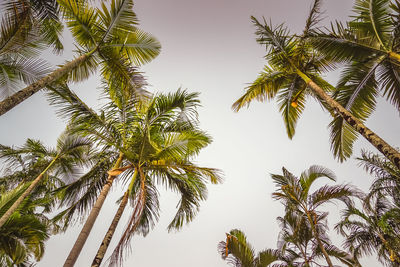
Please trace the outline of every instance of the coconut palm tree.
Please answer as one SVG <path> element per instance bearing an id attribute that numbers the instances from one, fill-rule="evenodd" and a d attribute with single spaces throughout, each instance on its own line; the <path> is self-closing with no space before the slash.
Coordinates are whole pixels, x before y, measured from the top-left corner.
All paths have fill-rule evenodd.
<path id="1" fill-rule="evenodd" d="M 194 216 L 198 201 L 204 198 L 196 189 L 203 193 L 205 189 L 198 177 L 208 177 L 214 182 L 218 182 L 219 177 L 214 169 L 198 167 L 189 161 L 190 156 L 197 153 L 204 146 L 210 142 L 209 137 L 196 129 L 196 108 L 198 104 L 197 94 L 191 94 L 180 90 L 174 94 L 157 96 L 146 101 L 138 101 L 136 94 L 138 88 L 143 88 L 143 81 L 137 77 L 131 77 L 137 84 L 135 89 L 114 95 L 99 114 L 85 105 L 65 84 L 51 90 L 50 99 L 52 104 L 59 106 L 59 113 L 72 119 L 70 131 L 76 134 L 83 135 L 103 150 L 120 155 L 121 159 L 118 165 L 125 166 L 108 172 L 112 179 L 108 179 L 106 184 L 87 187 L 90 192 L 78 190 L 76 194 L 69 194 L 70 198 L 77 199 L 65 213 L 72 214 L 68 211 L 79 212 L 78 206 L 88 211 L 92 206 L 97 210 L 91 209 L 89 216 L 64 266 L 73 266 L 87 238 L 115 176 L 124 177 L 129 173 L 133 177 L 129 192 L 129 198 L 142 197 L 139 203 L 146 204 L 143 209 L 136 205 L 136 214 L 133 218 L 142 218 L 138 226 L 124 236 L 129 239 L 135 231 L 145 233 L 152 221 L 147 222 L 144 218 L 155 219 L 147 211 L 147 205 L 157 205 L 149 200 L 156 200 L 154 182 L 149 177 L 172 183 L 169 178 L 176 183 L 169 186 L 195 199 L 183 198 L 178 214 L 170 228 L 179 228 L 185 221 L 189 221 Z M 99 188 L 103 188 L 98 198 L 93 205 L 92 199 L 96 199 L 96 192 Z M 180 183 L 184 180 L 191 181 L 190 187 Z M 121 252 L 129 240 L 125 240 L 119 248 Z M 144 193 L 149 199 L 142 199 Z M 74 183 L 73 187 L 78 188 L 78 183 Z M 122 203 L 129 201 L 126 196 Z M 187 153 L 186 158 L 182 156 Z M 143 189 L 139 185 L 145 186 Z"/>
<path id="2" fill-rule="evenodd" d="M 120 218 L 130 198 L 132 205 L 132 215 L 112 257 L 112 262 L 118 262 L 122 257 L 124 248 L 135 234 L 146 235 L 158 219 L 159 215 L 158 198 L 159 194 L 156 185 L 163 185 L 179 194 L 181 198 L 177 213 L 168 228 L 169 230 L 178 229 L 193 219 L 199 208 L 200 202 L 206 198 L 206 179 L 216 184 L 220 179 L 217 169 L 199 167 L 190 160 L 211 142 L 211 138 L 206 134 L 198 129 L 194 112 L 198 104 L 197 94 L 190 94 L 185 91 L 178 90 L 177 92 L 166 95 L 158 94 L 146 102 L 140 103 L 140 109 L 134 108 L 126 111 L 126 116 L 134 118 L 126 127 L 128 146 L 124 148 L 126 157 L 130 165 L 131 176 L 129 185 L 123 197 L 118 210 L 91 266 L 100 266 Z M 180 108 L 192 109 L 192 118 L 184 116 Z M 126 166 L 120 171 L 127 171 Z"/>
<path id="3" fill-rule="evenodd" d="M 351 204 L 348 204 L 346 209 L 342 211 L 342 219 L 335 227 L 339 233 L 345 237 L 344 246 L 352 252 L 355 258 L 357 258 L 377 252 L 379 261 L 383 264 L 388 264 L 388 266 L 400 266 L 400 216 L 400 209 L 395 207 L 388 201 L 384 198 L 377 198 L 372 201 L 367 202 L 363 201 L 364 205 L 362 211 Z"/>
<path id="4" fill-rule="evenodd" d="M 32 198 L 28 197 L 12 215 L 9 219 L 0 229 L 0 266 L 16 266 L 20 267 L 27 266 L 32 266 L 32 259 L 39 261 L 44 253 L 44 242 L 48 239 L 51 232 L 57 228 L 46 216 L 41 213 L 37 213 L 36 209 L 46 207 L 49 201 L 46 196 L 38 198 L 36 196 Z M 14 189 L 1 192 L 0 203 L 0 215 L 4 214 L 8 208 L 26 189 L 28 185 L 24 184 Z"/>
<path id="5" fill-rule="evenodd" d="M 7 169 L 12 169 L 17 172 L 11 176 L 15 178 L 23 179 L 20 183 L 29 182 L 30 184 L 26 189 L 5 212 L 1 215 L 0 222 L 0 229 L 18 208 L 21 204 L 33 191 L 40 183 L 48 177 L 51 171 L 55 177 L 63 174 L 68 175 L 74 174 L 79 167 L 83 167 L 86 162 L 86 155 L 90 150 L 90 142 L 82 138 L 65 134 L 62 134 L 57 141 L 57 145 L 55 149 L 47 149 L 40 141 L 28 139 L 24 145 L 18 148 L 9 147 L 4 145 L 0 146 L 0 158 L 5 159 L 8 164 Z M 40 173 L 35 177 L 26 177 L 26 174 L 33 170 L 33 172 L 37 171 L 40 166 Z M 25 175 L 21 176 L 17 169 L 22 166 L 22 171 Z M 26 170 L 26 164 L 28 164 L 30 170 Z M 24 164 L 25 159 L 30 161 Z"/>
<path id="6" fill-rule="evenodd" d="M 337 200 L 347 203 L 351 202 L 350 197 L 358 193 L 355 189 L 345 185 L 325 185 L 311 193 L 310 189 L 314 182 L 320 178 L 325 177 L 333 181 L 337 180 L 333 172 L 323 167 L 319 166 L 311 166 L 308 170 L 304 171 L 299 178 L 295 176 L 283 167 L 283 175 L 273 174 L 271 176 L 278 189 L 272 194 L 273 198 L 281 201 L 284 205 L 287 213 L 295 213 L 298 218 L 307 218 L 307 222 L 311 229 L 312 234 L 328 265 L 333 266 L 332 262 L 329 255 L 328 250 L 330 250 L 330 243 L 328 236 L 324 234 L 326 232 L 327 224 L 326 220 L 328 213 L 319 211 L 321 205 Z"/>
<path id="7" fill-rule="evenodd" d="M 227 233 L 226 241 L 221 241 L 218 245 L 218 250 L 222 258 L 222 259 L 226 260 L 229 264 L 235 267 L 263 267 L 272 266 L 271 264 L 276 262 L 281 261 L 282 257 L 279 250 L 267 249 L 260 252 L 256 255 L 254 249 L 247 239 L 244 233 L 238 229 L 234 229 Z M 280 265 L 283 266 L 294 266 L 292 265 Z"/>
<path id="8" fill-rule="evenodd" d="M 99 68 L 102 75 L 111 81 L 110 76 L 117 77 L 126 87 L 131 84 L 130 80 L 129 65 L 134 64 L 138 65 L 148 62 L 158 55 L 160 48 L 159 43 L 150 35 L 138 29 L 136 15 L 132 10 L 133 4 L 133 0 L 111 0 L 108 6 L 104 1 L 99 8 L 95 8 L 89 5 L 89 2 L 78 0 L 60 0 L 58 2 L 67 26 L 70 30 L 75 40 L 77 48 L 78 56 L 52 72 L 46 76 L 0 102 L 0 116 L 41 89 L 50 85 L 57 80 L 78 81 L 85 79 Z"/>
<path id="9" fill-rule="evenodd" d="M 308 37 L 313 47 L 330 60 L 339 63 L 345 63 L 342 73 L 334 94 L 336 100 L 361 121 L 365 121 L 375 109 L 377 96 L 383 95 L 400 111 L 400 78 L 399 32 L 398 26 L 400 19 L 400 2 L 387 0 L 355 0 L 353 20 L 344 25 L 340 22 L 333 23 L 330 31 L 317 30 L 310 33 Z M 336 117 L 330 125 L 332 142 L 336 148 L 335 153 L 342 160 L 350 156 L 353 144 L 359 134 L 340 117 Z"/>
<path id="10" fill-rule="evenodd" d="M 1 20 L 0 31 L 0 98 L 3 99 L 18 90 L 24 83 L 29 84 L 36 81 L 48 73 L 49 67 L 47 63 L 38 57 L 39 53 L 53 43 L 49 40 L 46 40 L 46 36 L 53 36 L 54 33 L 47 34 L 41 30 L 45 31 L 52 28 L 43 26 L 49 24 L 56 27 L 63 25 L 58 21 L 56 21 L 57 15 L 53 14 L 55 18 L 46 18 L 51 11 L 44 14 L 35 8 L 32 8 L 28 1 L 5 1 L 0 4 L 4 12 Z M 50 39 L 59 42 L 56 33 L 55 37 Z M 62 49 L 61 43 L 54 48 Z M 38 19 L 43 17 L 43 19 L 39 24 Z"/>
<path id="11" fill-rule="evenodd" d="M 266 58 L 269 65 L 265 67 L 259 78 L 250 85 L 246 90 L 245 94 L 233 104 L 233 109 L 237 111 L 250 103 L 254 99 L 262 101 L 276 97 L 280 105 L 280 110 L 283 114 L 287 132 L 290 139 L 294 134 L 295 126 L 299 117 L 304 109 L 305 105 L 306 96 L 311 95 L 317 98 L 326 109 L 331 113 L 333 117 L 341 116 L 348 124 L 351 127 L 362 135 L 374 146 L 398 167 L 400 167 L 400 154 L 382 139 L 368 128 L 356 117 L 331 97 L 327 92 L 332 91 L 332 86 L 322 79 L 321 72 L 333 66 L 327 58 L 313 50 L 311 45 L 307 42 L 306 37 L 318 20 L 318 12 L 320 1 L 316 0 L 308 18 L 306 23 L 306 27 L 302 36 L 298 37 L 292 36 L 282 24 L 274 28 L 264 20 L 263 24 L 253 17 L 252 20 L 257 29 L 256 33 L 258 37 L 257 41 L 261 44 L 266 46 L 267 50 Z"/>

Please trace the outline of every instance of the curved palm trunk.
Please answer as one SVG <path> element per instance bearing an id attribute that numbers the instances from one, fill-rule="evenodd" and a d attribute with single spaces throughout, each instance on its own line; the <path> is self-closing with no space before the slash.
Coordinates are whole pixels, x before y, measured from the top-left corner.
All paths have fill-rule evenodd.
<path id="1" fill-rule="evenodd" d="M 128 189 L 125 193 L 119 207 L 109 228 L 103 240 L 93 261 L 91 266 L 94 267 L 99 267 L 104 257 L 112 238 L 114 234 L 120 219 L 128 202 L 129 196 L 132 190 L 133 186 L 134 183 L 138 174 L 138 170 L 135 170 L 131 181 Z"/>
<path id="2" fill-rule="evenodd" d="M 320 241 L 319 235 L 315 227 L 314 222 L 311 217 L 308 210 L 306 210 L 307 217 L 310 223 L 314 236 L 316 239 L 319 247 L 324 256 L 329 267 L 333 267 L 333 264 L 330 258 L 330 257 L 326 251 L 323 245 L 321 239 Z"/>
<path id="3" fill-rule="evenodd" d="M 298 75 L 303 79 L 311 90 L 318 96 L 322 99 L 334 110 L 354 129 L 363 136 L 398 168 L 400 168 L 400 153 L 392 147 L 387 143 L 380 137 L 368 128 L 358 119 L 353 115 L 346 109 L 333 99 L 320 87 L 305 74 L 299 70 L 297 70 Z"/>
<path id="4" fill-rule="evenodd" d="M 0 227 L 2 227 L 12 214 L 16 211 L 18 207 L 23 201 L 33 190 L 41 180 L 46 172 L 47 172 L 56 161 L 59 157 L 57 155 L 46 168 L 43 172 L 40 173 L 25 191 L 13 204 L 3 215 L 0 219 Z"/>
<path id="5" fill-rule="evenodd" d="M 391 247 L 387 241 L 382 234 L 378 232 L 377 235 L 378 233 L 379 238 L 380 238 L 382 243 L 383 243 L 385 248 L 388 250 L 391 255 L 391 259 L 392 261 L 400 264 L 400 260 L 398 256 L 397 257 L 396 253 Z"/>
<path id="6" fill-rule="evenodd" d="M 78 237 L 67 258 L 63 266 L 66 267 L 72 267 L 75 263 L 80 254 L 83 247 L 86 241 L 97 218 L 101 208 L 107 196 L 113 182 L 115 176 L 109 175 L 106 183 L 103 187 L 84 225 Z M 120 153 L 118 159 L 112 169 L 117 169 L 120 165 L 123 157 L 123 153 Z"/>
<path id="7" fill-rule="evenodd" d="M 119 207 L 109 228 L 105 236 L 92 263 L 91 267 L 99 267 L 104 257 L 112 238 L 114 234 L 120 219 L 128 202 L 129 197 L 129 193 L 127 190 L 124 195 Z"/>
<path id="8" fill-rule="evenodd" d="M 63 66 L 57 69 L 48 75 L 17 92 L 0 102 L 0 116 L 4 114 L 40 90 L 63 76 L 64 75 L 71 71 L 82 63 L 87 60 L 94 51 L 89 52 L 89 53 L 82 55 L 75 59 L 67 63 Z"/>

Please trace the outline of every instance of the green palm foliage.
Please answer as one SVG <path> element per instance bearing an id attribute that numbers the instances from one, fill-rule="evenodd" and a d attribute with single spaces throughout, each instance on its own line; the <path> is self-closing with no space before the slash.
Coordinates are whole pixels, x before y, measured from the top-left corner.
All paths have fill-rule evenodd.
<path id="1" fill-rule="evenodd" d="M 49 72 L 49 67 L 44 60 L 38 58 L 39 53 L 46 48 L 49 42 L 45 40 L 44 35 L 40 32 L 46 27 L 41 27 L 46 23 L 39 23 L 36 18 L 38 15 L 28 2 L 24 1 L 14 1 L 8 2 L 1 3 L 4 11 L 0 24 L 0 98 L 5 98 L 14 93 L 24 84 L 29 84 L 35 82 Z M 52 19 L 51 25 L 61 25 Z"/>
<path id="2" fill-rule="evenodd" d="M 225 235 L 227 236 L 226 241 L 221 241 L 218 245 L 218 250 L 222 258 L 227 261 L 231 265 L 237 267 L 260 267 L 275 266 L 271 263 L 277 263 L 282 258 L 278 250 L 268 249 L 262 251 L 256 254 L 252 245 L 248 242 L 246 237 L 244 233 L 238 229 L 234 229 Z M 284 264 L 279 266 L 285 266 Z M 285 265 L 288 266 L 293 266 L 291 265 Z"/>
<path id="3" fill-rule="evenodd" d="M 52 103 L 59 106 L 59 112 L 65 116 L 72 118 L 70 131 L 84 136 L 100 147 L 105 151 L 113 151 L 114 155 L 122 153 L 124 158 L 122 163 L 123 167 L 108 172 L 109 175 L 119 175 L 118 179 L 129 185 L 124 199 L 131 201 L 132 213 L 128 223 L 111 259 L 111 263 L 119 263 L 123 257 L 125 248 L 129 245 L 130 241 L 135 234 L 146 235 L 153 227 L 159 216 L 158 185 L 164 186 L 178 193 L 181 197 L 176 215 L 168 227 L 169 230 L 179 229 L 186 223 L 191 221 L 197 213 L 201 201 L 205 199 L 207 190 L 205 184 L 207 180 L 217 184 L 220 180 L 219 172 L 215 169 L 198 166 L 190 160 L 212 141 L 206 133 L 198 129 L 197 114 L 196 109 L 199 104 L 198 94 L 180 90 L 166 95 L 158 94 L 146 100 L 138 101 L 133 91 L 128 94 L 118 94 L 101 109 L 101 113 L 97 113 L 88 107 L 64 85 L 53 90 L 50 99 Z M 79 199 L 72 205 L 73 209 L 78 205 L 82 207 L 90 208 L 91 204 L 89 195 L 96 195 L 88 191 L 78 191 L 74 193 L 67 193 L 70 198 Z M 95 192 L 102 186 L 87 189 Z"/>
<path id="4" fill-rule="evenodd" d="M 321 73 L 330 67 L 330 62 L 320 55 L 313 52 L 312 48 L 303 37 L 299 38 L 295 38 L 283 24 L 273 27 L 264 20 L 264 25 L 257 20 L 256 18 L 252 17 L 252 21 L 256 28 L 257 41 L 261 44 L 266 45 L 267 53 L 265 57 L 268 63 L 255 81 L 248 86 L 245 92 L 233 105 L 233 109 L 237 111 L 244 107 L 249 105 L 252 100 L 264 101 L 276 98 L 279 105 L 279 109 L 282 115 L 289 139 L 294 136 L 297 122 L 306 105 L 306 97 L 310 95 L 314 96 L 307 84 L 298 73 L 298 69 L 317 83 L 325 90 L 329 92 L 335 88 L 322 79 Z M 320 2 L 316 1 L 309 15 L 304 32 L 304 36 L 312 29 L 319 20 L 318 13 L 320 6 Z"/>
<path id="5" fill-rule="evenodd" d="M 90 6 L 88 1 L 74 0 L 58 0 L 63 17 L 75 40 L 76 45 L 77 57 L 73 60 L 68 62 L 40 80 L 32 84 L 6 99 L 0 103 L 0 116 L 36 92 L 45 87 L 62 78 L 67 81 L 80 81 L 87 78 L 98 69 L 102 75 L 109 83 L 116 82 L 123 85 L 119 89 L 120 91 L 133 86 L 130 78 L 132 73 L 131 64 L 139 65 L 150 61 L 157 56 L 160 50 L 160 46 L 157 40 L 149 34 L 137 28 L 137 19 L 136 15 L 133 11 L 133 0 L 111 0 L 108 2 L 103 1 L 100 7 L 94 7 Z M 109 88 L 117 88 L 110 84 Z"/>
<path id="6" fill-rule="evenodd" d="M 366 200 L 384 198 L 391 202 L 391 204 L 400 209 L 400 170 L 389 161 L 382 157 L 378 155 L 364 151 L 362 151 L 361 158 L 359 158 L 360 162 L 367 172 L 376 177 L 372 184 Z"/>
<path id="7" fill-rule="evenodd" d="M 274 199 L 279 200 L 284 204 L 286 213 L 294 213 L 298 219 L 306 219 L 316 243 L 321 252 L 324 256 L 328 265 L 333 266 L 328 251 L 336 251 L 337 249 L 331 245 L 328 237 L 325 233 L 327 228 L 327 222 L 326 220 L 328 213 L 319 211 L 320 207 L 325 204 L 338 200 L 347 203 L 351 203 L 350 197 L 357 194 L 356 190 L 346 185 L 325 185 L 310 193 L 310 189 L 314 182 L 320 178 L 325 177 L 333 181 L 336 180 L 334 173 L 324 167 L 318 166 L 312 166 L 302 173 L 299 178 L 295 176 L 283 167 L 283 175 L 273 174 L 271 176 L 278 189 L 272 195 Z M 343 253 L 340 257 L 338 253 L 331 253 L 339 260 L 346 260 Z"/>
<path id="8" fill-rule="evenodd" d="M 37 209 L 47 208 L 49 200 L 47 197 L 36 197 L 25 199 L 19 208 L 12 215 L 9 219 L 0 229 L 0 266 L 16 266 L 21 267 L 28 266 L 32 266 L 33 262 L 40 260 L 44 253 L 45 243 L 52 231 L 58 228 L 42 213 L 38 213 Z M 0 215 L 3 215 L 11 204 L 27 189 L 27 183 L 12 190 L 1 192 L 0 203 Z"/>
<path id="9" fill-rule="evenodd" d="M 342 213 L 342 220 L 335 227 L 345 238 L 344 246 L 351 251 L 355 258 L 359 258 L 366 255 L 370 255 L 376 251 L 379 261 L 387 266 L 399 266 L 400 262 L 400 209 L 394 206 L 384 198 L 378 198 L 368 202 L 364 202 L 363 209 L 361 210 L 350 204 L 347 207 Z"/>
<path id="10" fill-rule="evenodd" d="M 295 213 L 288 212 L 282 217 L 277 218 L 281 228 L 278 239 L 278 250 L 282 252 L 286 252 L 286 254 L 291 255 L 292 260 L 290 264 L 294 266 L 312 266 L 312 263 L 318 259 L 316 258 L 323 256 L 314 239 L 311 228 L 306 217 Z M 322 239 L 329 240 L 326 235 L 323 234 L 326 229 L 321 229 L 320 233 L 322 233 Z"/>
<path id="11" fill-rule="evenodd" d="M 400 257 L 399 253 L 400 247 L 400 203 L 399 199 L 400 179 L 400 171 L 389 161 L 377 155 L 363 151 L 362 156 L 359 160 L 366 170 L 375 177 L 368 194 L 362 198 L 363 208 L 359 209 L 353 205 L 348 205 L 346 209 L 342 212 L 342 221 L 335 226 L 339 232 L 346 237 L 345 245 L 357 258 L 375 253 L 378 253 L 378 259 L 384 264 L 391 266 L 398 266 L 400 263 Z"/>
<path id="12" fill-rule="evenodd" d="M 339 80 L 335 94 L 335 99 L 355 116 L 364 122 L 375 109 L 377 96 L 383 95 L 400 111 L 400 81 L 399 76 L 400 72 L 399 38 L 400 2 L 387 0 L 357 0 L 355 3 L 353 20 L 344 25 L 339 22 L 334 23 L 330 31 L 322 31 L 318 30 L 310 33 L 309 38 L 313 47 L 329 59 L 335 62 L 346 64 Z M 348 158 L 351 154 L 353 144 L 358 135 L 342 118 L 338 117 L 331 122 L 331 137 L 335 154 L 342 160 Z"/>
<path id="13" fill-rule="evenodd" d="M 0 222 L 0 227 L 12 216 L 13 212 L 17 210 L 19 205 L 32 193 L 37 186 L 44 182 L 44 191 L 47 192 L 52 188 L 62 183 L 62 178 L 73 175 L 79 171 L 86 163 L 86 156 L 90 149 L 90 145 L 89 141 L 79 137 L 63 134 L 58 138 L 56 148 L 46 148 L 40 141 L 28 139 L 23 146 L 15 148 L 2 145 L 0 147 L 0 158 L 4 160 L 6 164 L 6 171 L 5 176 L 1 178 L 1 184 L 5 184 L 9 188 L 15 185 L 30 182 L 30 184 L 26 189 L 5 213 L 1 215 Z M 34 177 L 29 175 L 35 174 Z"/>
<path id="14" fill-rule="evenodd" d="M 277 98 L 289 138 L 293 138 L 296 124 L 305 107 L 306 96 L 310 95 L 314 97 L 330 112 L 334 119 L 340 121 L 337 117 L 341 117 L 349 124 L 344 127 L 351 128 L 362 135 L 382 153 L 398 166 L 400 166 L 400 154 L 381 138 L 363 124 L 358 118 L 329 95 L 335 89 L 321 77 L 323 72 L 334 67 L 335 62 L 315 49 L 306 37 L 310 35 L 319 19 L 319 12 L 320 0 L 315 0 L 307 20 L 305 29 L 302 35 L 298 37 L 291 34 L 282 24 L 274 28 L 265 21 L 261 23 L 253 17 L 253 22 L 257 29 L 257 41 L 266 47 L 267 53 L 265 57 L 268 61 L 268 65 L 255 81 L 247 88 L 243 96 L 233 104 L 233 109 L 237 111 L 254 100 L 262 101 Z M 331 137 L 333 154 L 342 160 L 351 152 L 351 143 L 346 138 L 342 139 L 337 133 L 333 133 Z M 367 112 L 359 110 L 359 114 Z"/>

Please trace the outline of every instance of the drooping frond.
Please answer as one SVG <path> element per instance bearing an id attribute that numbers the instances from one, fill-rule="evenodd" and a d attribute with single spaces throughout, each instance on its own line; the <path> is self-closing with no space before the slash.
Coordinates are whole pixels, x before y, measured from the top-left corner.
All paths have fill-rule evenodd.
<path id="1" fill-rule="evenodd" d="M 251 101 L 256 100 L 262 102 L 269 100 L 274 98 L 278 92 L 286 82 L 286 76 L 284 72 L 277 71 L 273 71 L 269 66 L 265 66 L 263 72 L 261 72 L 256 80 L 245 89 L 245 93 L 232 105 L 232 109 L 237 112 L 238 111 L 245 106 L 249 106 Z"/>

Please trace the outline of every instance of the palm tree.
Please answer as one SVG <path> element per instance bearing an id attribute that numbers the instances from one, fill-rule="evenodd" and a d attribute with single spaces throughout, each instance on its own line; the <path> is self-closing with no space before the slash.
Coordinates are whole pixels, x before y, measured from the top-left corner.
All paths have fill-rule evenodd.
<path id="1" fill-rule="evenodd" d="M 326 91 L 332 91 L 333 87 L 320 77 L 321 72 L 330 67 L 332 67 L 332 63 L 323 56 L 314 51 L 305 38 L 318 20 L 318 12 L 320 0 L 316 0 L 307 20 L 306 27 L 302 36 L 296 38 L 292 35 L 290 35 L 288 30 L 281 25 L 274 28 L 265 21 L 262 25 L 256 18 L 252 17 L 253 22 L 257 28 L 256 34 L 259 36 L 257 40 L 260 44 L 265 45 L 267 49 L 267 53 L 266 58 L 269 64 L 260 75 L 258 79 L 251 84 L 247 89 L 244 95 L 233 104 L 233 109 L 237 111 L 255 99 L 262 101 L 277 97 L 280 104 L 280 110 L 282 111 L 288 135 L 291 138 L 294 134 L 295 126 L 297 121 L 305 106 L 305 96 L 309 94 L 317 98 L 326 109 L 331 113 L 333 117 L 341 116 L 348 124 L 351 127 L 362 135 L 383 154 L 397 166 L 400 167 L 400 154 L 382 139 L 364 125 L 361 121 L 328 95 Z"/>
<path id="2" fill-rule="evenodd" d="M 398 26 L 400 19 L 400 2 L 387 0 L 359 0 L 355 2 L 353 20 L 344 25 L 339 22 L 334 23 L 330 31 L 324 31 L 318 30 L 310 33 L 308 37 L 313 47 L 330 60 L 346 64 L 334 94 L 336 100 L 361 121 L 365 121 L 375 109 L 377 96 L 383 95 L 400 111 L 400 78 L 399 32 Z M 342 160 L 350 156 L 353 144 L 358 135 L 341 117 L 336 117 L 331 124 L 331 139 L 336 148 L 335 153 Z"/>
<path id="3" fill-rule="evenodd" d="M 226 241 L 221 241 L 218 245 L 218 250 L 222 258 L 230 264 L 235 267 L 264 267 L 271 266 L 272 263 L 279 261 L 284 258 L 281 255 L 280 251 L 271 249 L 267 249 L 260 252 L 256 255 L 252 245 L 248 242 L 246 237 L 244 233 L 238 229 L 234 229 L 225 235 L 227 236 Z M 280 265 L 283 266 L 293 266 L 291 265 Z"/>
<path id="4" fill-rule="evenodd" d="M 211 142 L 211 138 L 197 128 L 196 118 L 185 118 L 180 108 L 192 109 L 193 115 L 198 104 L 197 94 L 190 94 L 185 91 L 178 91 L 167 95 L 159 94 L 146 102 L 140 103 L 140 109 L 132 108 L 126 111 L 126 116 L 133 118 L 125 128 L 128 146 L 124 148 L 130 170 L 133 174 L 113 221 L 91 266 L 100 266 L 121 216 L 130 198 L 134 209 L 128 224 L 113 254 L 112 262 L 117 262 L 122 258 L 124 247 L 128 245 L 133 235 L 138 233 L 146 235 L 159 217 L 158 195 L 157 184 L 164 185 L 180 194 L 181 198 L 177 213 L 175 217 L 168 227 L 169 230 L 178 229 L 193 219 L 199 208 L 200 202 L 206 198 L 206 179 L 216 184 L 220 179 L 217 170 L 198 166 L 190 160 Z M 120 171 L 127 171 L 126 166 Z"/>
<path id="5" fill-rule="evenodd" d="M 377 251 L 379 260 L 383 263 L 387 263 L 400 264 L 400 255 L 398 252 L 400 248 L 400 203 L 399 198 L 400 182 L 400 172 L 390 161 L 377 155 L 363 151 L 360 162 L 368 172 L 376 177 L 371 186 L 368 194 L 361 199 L 363 204 L 363 209 L 359 209 L 352 205 L 348 205 L 346 209 L 343 213 L 341 222 L 336 225 L 336 229 L 346 238 L 345 245 L 356 257 L 360 257 L 364 255 L 370 255 Z"/>
<path id="6" fill-rule="evenodd" d="M 345 185 L 332 185 L 334 186 L 325 185 L 310 194 L 310 189 L 314 182 L 321 177 L 325 177 L 333 181 L 336 180 L 335 175 L 329 170 L 320 166 L 311 166 L 308 170 L 304 171 L 299 178 L 295 176 L 283 167 L 283 175 L 273 174 L 271 176 L 277 186 L 277 190 L 272 194 L 273 198 L 281 201 L 284 205 L 287 213 L 295 213 L 298 218 L 306 218 L 314 238 L 318 247 L 324 256 L 328 265 L 332 267 L 333 265 L 327 250 L 331 250 L 329 238 L 325 234 L 327 226 L 326 220 L 328 213 L 319 211 L 321 205 L 337 200 L 347 203 L 351 202 L 350 197 L 357 194 L 357 190 Z"/>
<path id="7" fill-rule="evenodd" d="M 13 93 L 20 88 L 23 83 L 29 84 L 34 82 L 48 73 L 49 67 L 47 63 L 42 59 L 38 58 L 38 54 L 53 43 L 56 51 L 61 51 L 62 45 L 59 41 L 58 36 L 58 32 L 54 31 L 57 28 L 62 29 L 62 25 L 57 18 L 57 1 L 52 7 L 51 1 L 46 1 L 50 8 L 42 8 L 39 7 L 41 1 L 31 1 L 35 4 L 22 0 L 20 1 L 6 1 L 1 3 L 4 12 L 1 20 L 0 37 L 0 96 L 2 99 Z"/>
<path id="8" fill-rule="evenodd" d="M 375 176 L 375 179 L 372 184 L 368 193 L 366 201 L 368 201 L 377 198 L 384 198 L 392 204 L 396 208 L 400 209 L 400 170 L 389 161 L 382 157 L 378 155 L 364 151 L 362 151 L 361 158 L 358 158 L 360 164 L 364 167 L 366 171 Z"/>
<path id="9" fill-rule="evenodd" d="M 28 198 L 23 202 L 19 209 L 15 211 L 9 219 L 0 229 L 0 266 L 32 266 L 31 257 L 39 261 L 44 253 L 44 243 L 48 238 L 52 230 L 55 230 L 54 226 L 49 219 L 42 214 L 37 214 L 35 210 L 42 207 L 42 204 L 48 205 L 46 198 Z M 1 192 L 0 203 L 0 215 L 4 214 L 8 208 L 26 189 L 27 185 L 25 184 L 7 192 Z"/>
<path id="10" fill-rule="evenodd" d="M 48 149 L 39 141 L 28 139 L 25 144 L 25 145 L 19 148 L 13 148 L 5 145 L 0 146 L 0 158 L 4 158 L 9 164 L 6 168 L 15 170 L 17 174 L 11 176 L 21 177 L 19 172 L 17 168 L 22 166 L 22 171 L 24 174 L 26 167 L 24 163 L 24 158 L 29 159 L 29 163 L 31 170 L 38 170 L 38 167 L 42 167 L 39 173 L 36 178 L 23 176 L 21 178 L 28 178 L 28 181 L 21 181 L 21 183 L 26 182 L 30 182 L 29 186 L 1 216 L 0 221 L 0 228 L 5 224 L 10 217 L 18 208 L 21 204 L 45 178 L 52 171 L 56 177 L 62 174 L 75 174 L 77 167 L 83 167 L 86 162 L 86 154 L 89 150 L 90 146 L 90 141 L 74 136 L 62 134 L 58 140 L 56 149 Z"/>
<path id="11" fill-rule="evenodd" d="M 128 173 L 136 175 L 130 187 L 130 198 L 136 197 L 141 187 L 137 188 L 139 181 L 144 182 L 145 189 L 140 196 L 146 193 L 148 197 L 153 196 L 153 182 L 146 177 L 158 177 L 166 182 L 176 175 L 192 174 L 184 179 L 194 182 L 193 186 L 198 186 L 198 190 L 205 190 L 199 181 L 199 177 L 210 177 L 214 183 L 219 179 L 214 169 L 202 168 L 190 163 L 189 158 L 173 158 L 174 155 L 181 155 L 187 152 L 188 157 L 196 153 L 210 141 L 208 136 L 195 128 L 196 110 L 198 103 L 197 94 L 189 94 L 183 90 L 167 96 L 161 95 L 147 101 L 137 100 L 136 95 L 138 88 L 143 88 L 143 82 L 137 73 L 138 77 L 131 77 L 136 83 L 136 88 L 114 95 L 112 100 L 102 108 L 102 112 L 98 114 L 87 106 L 73 93 L 64 85 L 52 89 L 50 96 L 51 103 L 60 107 L 59 113 L 72 119 L 70 131 L 74 133 L 83 135 L 104 151 L 120 155 L 120 160 L 117 164 L 125 167 L 117 168 L 116 164 L 114 170 L 107 172 L 111 178 L 105 183 L 100 177 L 95 184 L 88 182 L 89 176 L 82 180 L 88 191 L 78 190 L 74 193 L 67 193 L 69 198 L 76 199 L 65 212 L 70 218 L 74 213 L 93 208 L 79 236 L 66 261 L 64 266 L 73 266 L 88 236 L 115 176 L 125 177 Z M 175 178 L 175 184 L 170 187 L 187 193 L 196 199 L 183 199 L 175 221 L 176 225 L 171 224 L 171 228 L 178 228 L 185 220 L 186 213 L 188 221 L 194 214 L 196 203 L 204 197 L 192 188 L 181 185 L 178 178 Z M 143 218 L 138 227 L 138 231 L 145 232 L 146 226 L 147 206 L 145 210 L 137 209 L 136 218 Z M 97 190 L 103 189 L 93 206 L 93 200 L 97 198 Z M 82 188 L 78 182 L 72 184 L 73 188 Z M 138 173 L 139 169 L 138 162 L 141 162 L 140 170 L 142 174 Z M 166 179 L 165 173 L 173 176 Z M 155 204 L 146 200 L 145 204 Z M 166 146 L 163 151 L 161 145 Z M 124 245 L 120 245 L 121 252 Z M 138 158 L 139 154 L 143 159 Z M 161 134 L 157 130 L 163 131 Z M 163 154 L 153 154 L 158 152 Z M 125 237 L 130 237 L 131 233 Z"/>
<path id="12" fill-rule="evenodd" d="M 357 209 L 353 204 L 348 204 L 346 209 L 342 213 L 342 219 L 335 227 L 339 233 L 345 237 L 344 245 L 352 252 L 356 259 L 364 255 L 371 255 L 374 251 L 378 253 L 378 258 L 381 263 L 396 266 L 400 266 L 400 230 L 399 226 L 400 220 L 400 209 L 395 207 L 388 201 L 384 198 L 378 198 L 373 201 L 368 202 L 364 201 L 363 210 Z"/>
<path id="13" fill-rule="evenodd" d="M 102 74 L 107 80 L 111 81 L 110 76 L 117 77 L 120 83 L 127 87 L 131 85 L 129 67 L 132 63 L 138 65 L 152 60 L 160 52 L 160 45 L 152 36 L 136 28 L 137 22 L 136 14 L 132 10 L 133 4 L 133 0 L 111 0 L 110 8 L 103 2 L 100 8 L 90 7 L 87 1 L 73 0 L 61 0 L 58 1 L 68 28 L 70 29 L 77 45 L 78 57 L 60 67 L 41 79 L 0 102 L 0 116 L 41 89 L 60 79 L 70 81 L 78 81 L 84 79 L 97 70 L 99 66 Z"/>

